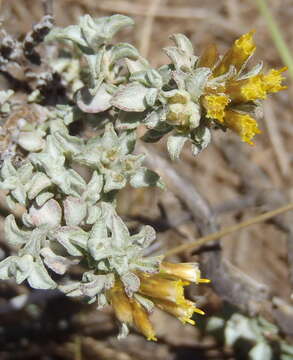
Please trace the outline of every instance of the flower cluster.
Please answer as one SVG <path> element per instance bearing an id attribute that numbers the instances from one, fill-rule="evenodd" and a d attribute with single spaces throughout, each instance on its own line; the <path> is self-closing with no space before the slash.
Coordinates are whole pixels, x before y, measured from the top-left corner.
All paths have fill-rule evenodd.
<path id="1" fill-rule="evenodd" d="M 196 323 L 192 319 L 193 314 L 196 313 L 203 315 L 203 311 L 196 307 L 195 303 L 185 298 L 184 293 L 184 287 L 189 285 L 192 282 L 197 284 L 210 282 L 209 280 L 201 278 L 197 264 L 191 263 L 181 263 L 177 264 L 162 262 L 160 265 L 160 271 L 155 274 L 149 274 L 141 272 L 137 274 L 140 280 L 140 287 L 133 297 L 128 297 L 122 284 L 118 279 L 114 286 L 107 293 L 108 298 L 114 309 L 117 319 L 122 323 L 121 332 L 122 337 L 127 329 L 127 325 L 133 325 L 149 340 L 156 340 L 154 329 L 149 319 L 149 315 L 153 310 L 155 306 L 168 313 L 176 317 L 184 323 L 188 323 L 193 325 Z"/>
<path id="2" fill-rule="evenodd" d="M 249 32 L 239 38 L 221 59 L 219 59 L 216 47 L 212 46 L 207 47 L 200 58 L 198 66 L 211 68 L 211 73 L 206 85 L 205 91 L 201 98 L 201 103 L 206 112 L 206 117 L 215 121 L 221 125 L 234 131 L 247 143 L 252 144 L 252 139 L 254 135 L 260 133 L 257 122 L 253 117 L 253 113 L 258 104 L 257 101 L 265 99 L 269 93 L 274 93 L 287 88 L 281 84 L 283 79 L 282 74 L 286 69 L 286 67 L 276 70 L 272 69 L 266 74 L 261 73 L 261 63 L 245 74 L 245 68 L 248 61 L 253 54 L 256 47 L 253 41 L 253 32 Z"/>

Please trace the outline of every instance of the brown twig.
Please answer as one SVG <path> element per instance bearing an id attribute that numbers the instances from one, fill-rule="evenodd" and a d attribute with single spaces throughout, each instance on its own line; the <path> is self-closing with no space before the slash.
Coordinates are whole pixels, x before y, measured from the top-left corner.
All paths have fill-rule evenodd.
<path id="1" fill-rule="evenodd" d="M 219 14 L 216 15 L 207 9 L 191 7 L 166 6 L 162 6 L 156 13 L 156 17 L 164 18 L 183 19 L 192 19 L 203 20 L 208 23 L 213 24 L 226 30 L 233 34 L 238 34 L 246 31 L 238 23 L 237 27 L 222 17 L 219 17 Z M 94 1 L 89 4 L 90 8 L 96 8 L 107 11 L 126 14 L 134 16 L 144 16 L 147 12 L 149 8 L 144 5 L 139 4 L 134 2 L 119 0 L 121 1 L 114 1 L 108 0 L 103 2 L 99 1 L 99 2 Z M 79 0 L 76 1 L 80 2 Z"/>
<path id="2" fill-rule="evenodd" d="M 146 14 L 146 17 L 144 23 L 142 27 L 142 31 L 140 43 L 140 46 L 139 46 L 142 56 L 147 57 L 149 50 L 150 40 L 152 32 L 153 24 L 155 15 L 160 4 L 161 0 L 152 0 L 152 2 Z"/>
<path id="3" fill-rule="evenodd" d="M 44 14 L 47 15 L 53 16 L 53 0 L 42 0 L 42 2 L 44 10 Z"/>
<path id="4" fill-rule="evenodd" d="M 212 241 L 217 240 L 233 232 L 239 231 L 239 230 L 252 225 L 265 221 L 285 212 L 293 210 L 293 202 L 287 205 L 261 215 L 252 218 L 237 224 L 227 227 L 226 227 L 221 230 L 203 237 L 197 240 L 187 244 L 183 244 L 170 250 L 165 253 L 165 257 L 180 253 L 187 250 L 193 250 L 202 246 Z"/>

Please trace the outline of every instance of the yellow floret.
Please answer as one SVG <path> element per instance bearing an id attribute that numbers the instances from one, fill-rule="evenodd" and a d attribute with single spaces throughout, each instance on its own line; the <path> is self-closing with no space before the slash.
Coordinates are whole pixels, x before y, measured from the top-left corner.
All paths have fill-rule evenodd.
<path id="1" fill-rule="evenodd" d="M 258 127 L 256 120 L 251 117 L 251 116 L 247 114 L 243 114 L 232 110 L 228 110 L 225 114 L 224 121 L 224 125 L 235 132 L 241 137 L 243 141 L 248 143 L 249 144 L 253 145 L 253 142 L 251 140 L 255 135 L 261 132 Z"/>
<path id="2" fill-rule="evenodd" d="M 206 116 L 207 118 L 216 119 L 220 122 L 223 122 L 224 112 L 225 108 L 231 100 L 226 96 L 224 95 L 205 95 L 203 99 L 203 105 L 205 108 L 207 112 Z"/>
<path id="3" fill-rule="evenodd" d="M 162 274 L 166 274 L 172 277 L 178 278 L 184 280 L 196 283 L 198 283 L 200 279 L 200 271 L 198 267 L 198 264 L 194 263 L 176 263 L 162 262 L 160 265 L 160 270 Z"/>
<path id="4" fill-rule="evenodd" d="M 124 289 L 121 283 L 117 282 L 116 282 L 114 287 L 109 290 L 108 293 L 109 299 L 114 310 L 115 314 L 117 318 L 120 322 L 125 323 L 131 325 L 133 324 L 133 318 L 132 309 L 130 304 L 129 299 L 125 293 Z"/>
<path id="5" fill-rule="evenodd" d="M 287 86 L 282 86 L 282 81 L 286 79 L 281 75 L 282 73 L 283 72 L 287 70 L 287 67 L 284 67 L 278 70 L 272 69 L 271 69 L 269 73 L 267 75 L 263 75 L 262 77 L 263 83 L 264 89 L 265 87 L 266 92 L 273 93 L 274 93 L 287 88 Z"/>
<path id="6" fill-rule="evenodd" d="M 229 97 L 234 101 L 241 103 L 249 101 L 253 101 L 259 99 L 266 99 L 266 90 L 264 86 L 263 79 L 263 75 L 257 75 L 250 78 L 242 80 L 229 82 L 226 88 L 226 92 Z"/>
<path id="7" fill-rule="evenodd" d="M 189 282 L 185 282 L 181 280 L 170 280 L 165 278 L 161 275 L 154 275 L 148 276 L 144 275 L 140 275 L 141 284 L 140 285 L 139 293 L 152 298 L 156 298 L 164 300 L 168 300 L 177 303 L 184 301 L 184 286 L 189 285 Z"/>
<path id="8" fill-rule="evenodd" d="M 133 311 L 133 313 L 134 323 L 138 331 L 139 331 L 149 340 L 157 341 L 157 339 L 155 336 L 155 332 L 149 319 L 147 311 L 136 301 L 135 300 L 131 300 L 131 304 Z"/>
<path id="9" fill-rule="evenodd" d="M 253 40 L 253 36 L 255 31 L 250 31 L 250 32 L 243 35 L 238 39 L 235 41 L 234 46 L 238 51 L 242 53 L 243 57 L 245 57 L 245 59 L 244 61 L 254 52 L 256 47 Z"/>
<path id="10" fill-rule="evenodd" d="M 235 70 L 239 71 L 243 65 L 254 52 L 256 47 L 254 43 L 253 38 L 254 31 L 252 31 L 243 35 L 238 39 L 234 43 L 231 49 L 225 54 L 220 63 L 215 69 L 212 76 L 219 76 L 227 72 L 232 64 L 237 69 Z"/>
<path id="11" fill-rule="evenodd" d="M 162 310 L 176 317 L 181 321 L 184 323 L 188 323 L 194 325 L 195 325 L 195 321 L 191 319 L 194 313 L 198 313 L 204 316 L 204 312 L 200 309 L 197 308 L 193 302 L 186 299 L 185 300 L 185 301 L 180 304 L 176 304 L 169 301 L 161 300 L 154 300 L 156 306 Z"/>

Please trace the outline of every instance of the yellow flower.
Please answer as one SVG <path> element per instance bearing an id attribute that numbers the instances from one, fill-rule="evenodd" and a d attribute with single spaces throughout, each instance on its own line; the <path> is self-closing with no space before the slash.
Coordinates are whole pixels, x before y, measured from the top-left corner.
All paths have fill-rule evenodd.
<path id="1" fill-rule="evenodd" d="M 194 325 L 196 323 L 191 318 L 194 313 L 203 314 L 205 313 L 196 307 L 195 303 L 186 299 L 184 295 L 184 286 L 190 285 L 190 282 L 199 283 L 205 283 L 210 281 L 201 277 L 197 264 L 191 263 L 172 264 L 164 261 L 160 266 L 160 272 L 155 274 L 148 274 L 141 272 L 137 273 L 140 279 L 140 286 L 135 296 L 131 297 L 127 296 L 122 283 L 120 280 L 116 280 L 114 287 L 107 291 L 107 298 L 112 305 L 117 319 L 124 324 L 133 326 L 149 340 L 156 341 L 155 332 L 149 319 L 149 314 L 152 310 L 152 305 L 154 305 L 178 318 L 180 321 Z"/>
<path id="2" fill-rule="evenodd" d="M 177 303 L 184 301 L 184 286 L 189 285 L 189 282 L 185 282 L 181 280 L 170 280 L 165 278 L 159 274 L 151 275 L 150 276 L 145 274 L 139 274 L 141 281 L 139 292 L 140 293 L 151 298 L 156 298 L 164 300 L 168 300 Z"/>
<path id="3" fill-rule="evenodd" d="M 213 72 L 213 76 L 216 77 L 226 73 L 231 65 L 235 66 L 236 70 L 239 71 L 245 63 L 254 52 L 256 47 L 254 43 L 253 38 L 254 31 L 252 31 L 243 35 L 238 39 L 234 43 L 231 49 L 229 49 L 220 62 L 216 67 Z"/>
<path id="4" fill-rule="evenodd" d="M 286 79 L 281 75 L 282 73 L 283 72 L 287 70 L 287 66 L 277 70 L 273 69 L 271 69 L 269 73 L 266 75 L 262 75 L 263 85 L 264 87 L 266 92 L 270 93 L 274 93 L 287 88 L 287 86 L 282 86 L 282 81 Z"/>
<path id="5" fill-rule="evenodd" d="M 124 289 L 121 282 L 116 281 L 114 287 L 109 290 L 108 295 L 112 306 L 114 310 L 115 314 L 117 318 L 121 323 L 125 323 L 131 325 L 133 324 L 133 319 L 132 308 L 128 297 L 125 293 Z"/>
<path id="6" fill-rule="evenodd" d="M 133 300 L 132 299 L 131 304 L 133 311 L 133 313 L 134 323 L 137 329 L 149 340 L 157 341 L 157 338 L 155 337 L 155 333 L 151 323 L 148 317 L 148 313 L 147 312 L 137 301 Z"/>
<path id="7" fill-rule="evenodd" d="M 253 54 L 256 47 L 253 38 L 253 31 L 243 35 L 235 41 L 233 45 L 220 60 L 215 46 L 211 45 L 206 48 L 198 61 L 198 67 L 209 67 L 212 71 L 200 100 L 201 104 L 205 111 L 206 118 L 212 119 L 235 132 L 247 143 L 253 144 L 252 139 L 256 134 L 260 133 L 257 122 L 251 115 L 254 109 L 259 104 L 255 101 L 266 99 L 267 95 L 288 88 L 281 83 L 284 79 L 282 73 L 288 68 L 272 69 L 266 74 L 260 73 L 253 75 L 243 72 L 247 61 Z M 230 66 L 234 66 L 236 72 L 229 72 Z M 238 107 L 243 112 L 239 112 Z"/>
<path id="8" fill-rule="evenodd" d="M 206 117 L 209 118 L 218 120 L 219 122 L 223 122 L 224 113 L 225 107 L 229 104 L 230 100 L 226 95 L 222 95 L 220 94 L 218 95 L 215 94 L 211 95 L 207 95 L 203 97 L 203 105 L 207 112 Z"/>
<path id="9" fill-rule="evenodd" d="M 114 310 L 116 316 L 118 320 L 122 323 L 129 325 L 135 326 L 139 332 L 146 336 L 148 340 L 156 340 L 154 331 L 148 317 L 148 313 L 143 308 L 137 301 L 133 299 L 128 297 L 125 292 L 122 284 L 120 281 L 116 281 L 114 287 L 109 290 L 107 294 L 110 302 Z"/>
<path id="10" fill-rule="evenodd" d="M 157 307 L 166 312 L 176 317 L 181 321 L 184 323 L 188 323 L 192 325 L 195 325 L 195 321 L 191 319 L 194 313 L 198 313 L 202 315 L 204 315 L 203 311 L 197 308 L 193 302 L 186 299 L 181 304 L 177 304 L 169 301 L 155 299 L 154 302 Z"/>
<path id="11" fill-rule="evenodd" d="M 226 93 L 228 94 L 232 101 L 240 103 L 257 100 L 258 99 L 266 99 L 266 89 L 264 85 L 263 76 L 261 75 L 257 75 L 247 79 L 241 80 L 232 81 L 228 82 L 226 89 Z"/>
<path id="12" fill-rule="evenodd" d="M 198 284 L 198 283 L 209 282 L 209 280 L 207 279 L 203 279 L 201 278 L 201 274 L 197 264 L 195 263 L 176 263 L 162 262 L 160 266 L 160 270 L 162 274 L 166 274 L 184 280 Z"/>
<path id="13" fill-rule="evenodd" d="M 251 117 L 251 116 L 247 114 L 243 114 L 236 111 L 231 110 L 227 110 L 225 114 L 224 121 L 224 125 L 235 132 L 241 137 L 243 141 L 248 143 L 249 144 L 253 145 L 253 142 L 251 140 L 255 135 L 261 132 L 258 127 L 256 120 Z"/>

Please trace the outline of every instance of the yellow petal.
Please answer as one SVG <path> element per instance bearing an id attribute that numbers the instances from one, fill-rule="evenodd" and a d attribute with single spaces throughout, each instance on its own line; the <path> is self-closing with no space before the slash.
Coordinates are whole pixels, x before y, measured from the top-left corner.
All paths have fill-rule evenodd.
<path id="1" fill-rule="evenodd" d="M 234 65 L 237 71 L 239 71 L 243 65 L 249 58 L 254 52 L 256 47 L 254 43 L 253 37 L 254 31 L 252 31 L 243 35 L 238 39 L 234 43 L 231 49 L 227 51 L 227 52 L 222 59 L 213 72 L 213 76 L 216 77 L 226 73 L 231 65 Z"/>
<path id="2" fill-rule="evenodd" d="M 251 117 L 251 116 L 247 114 L 243 114 L 232 110 L 228 110 L 225 114 L 224 121 L 224 125 L 235 132 L 241 137 L 243 141 L 248 143 L 252 145 L 253 143 L 251 140 L 255 135 L 261 132 L 258 127 L 256 120 Z"/>
<path id="3" fill-rule="evenodd" d="M 209 118 L 218 120 L 219 122 L 223 122 L 224 112 L 225 108 L 231 100 L 225 95 L 207 95 L 203 97 L 203 105 L 205 108 L 207 112 L 206 117 Z"/>
<path id="4" fill-rule="evenodd" d="M 155 336 L 155 332 L 149 319 L 147 311 L 136 301 L 132 299 L 131 303 L 133 311 L 133 313 L 134 323 L 138 331 L 139 331 L 149 340 L 157 341 L 157 339 Z"/>

